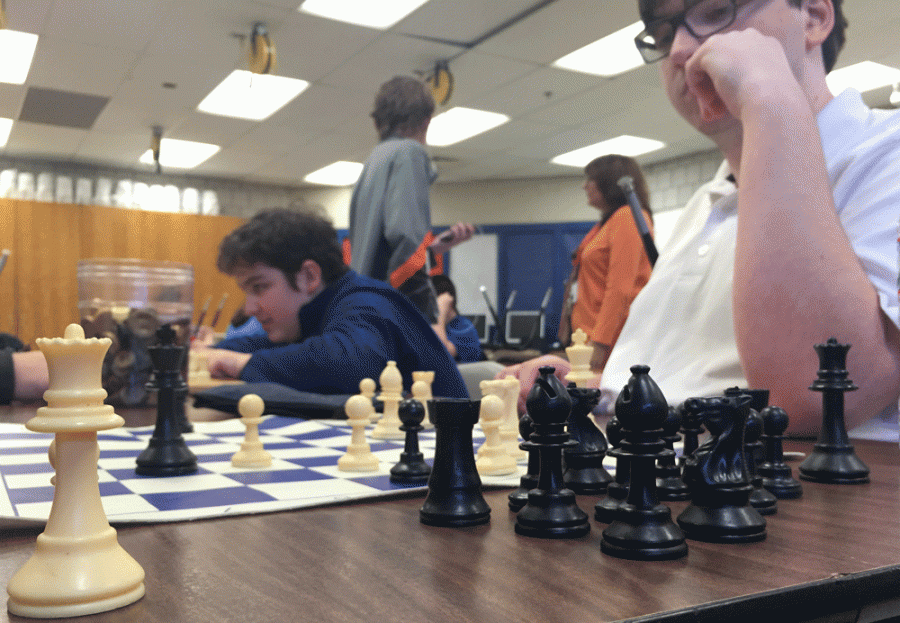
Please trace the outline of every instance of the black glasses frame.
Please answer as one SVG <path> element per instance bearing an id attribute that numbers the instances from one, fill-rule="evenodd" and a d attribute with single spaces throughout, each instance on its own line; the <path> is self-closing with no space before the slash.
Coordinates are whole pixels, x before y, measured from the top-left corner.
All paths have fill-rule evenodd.
<path id="1" fill-rule="evenodd" d="M 650 32 L 657 29 L 661 24 L 667 24 L 672 28 L 672 38 L 682 24 L 693 37 L 699 39 L 723 31 L 735 22 L 739 4 L 738 0 L 728 0 L 731 11 L 730 17 L 725 24 L 710 32 L 701 34 L 696 33 L 687 22 L 687 14 L 702 2 L 697 2 L 687 9 L 673 16 L 654 20 L 645 24 L 645 28 L 634 39 L 637 48 L 646 64 L 651 64 L 668 56 L 671 48 L 671 42 L 665 50 L 660 49 L 656 44 L 649 43 L 647 39 L 651 37 Z M 741 5 L 748 3 L 753 0 L 745 0 Z"/>

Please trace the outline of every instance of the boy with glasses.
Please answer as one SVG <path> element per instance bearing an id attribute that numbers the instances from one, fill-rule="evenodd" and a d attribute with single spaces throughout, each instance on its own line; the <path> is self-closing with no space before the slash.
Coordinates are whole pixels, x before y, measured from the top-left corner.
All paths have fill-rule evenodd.
<path id="1" fill-rule="evenodd" d="M 671 105 L 693 126 L 717 144 L 725 159 L 715 178 L 694 193 L 646 285 L 635 301 L 599 384 L 610 399 L 626 384 L 631 364 L 646 363 L 671 403 L 676 404 L 691 396 L 719 394 L 729 386 L 768 388 L 772 402 L 786 409 L 791 419 L 790 434 L 814 435 L 821 423 L 821 396 L 807 389 L 819 366 L 813 346 L 832 337 L 852 345 L 846 363 L 860 390 L 846 395 L 846 421 L 849 429 L 880 415 L 896 427 L 900 372 L 900 331 L 898 327 L 896 236 L 900 197 L 900 113 L 870 110 L 853 89 L 834 96 L 824 81 L 845 39 L 841 0 L 639 0 L 640 13 L 646 28 L 635 40 L 646 62 L 656 62 Z M 526 385 L 531 369 L 518 371 Z"/>

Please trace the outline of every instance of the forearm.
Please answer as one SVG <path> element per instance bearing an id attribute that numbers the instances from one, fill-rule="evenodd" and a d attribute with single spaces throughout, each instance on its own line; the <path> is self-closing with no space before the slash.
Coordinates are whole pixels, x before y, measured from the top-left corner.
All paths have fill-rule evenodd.
<path id="1" fill-rule="evenodd" d="M 787 97 L 774 106 L 760 107 L 744 117 L 744 140 L 739 173 L 739 219 L 736 245 L 733 296 L 735 332 L 741 361 L 750 387 L 771 389 L 771 402 L 786 409 L 791 419 L 790 433 L 814 433 L 821 424 L 821 395 L 807 390 L 820 364 L 812 346 L 833 337 L 851 345 L 846 366 L 861 389 L 846 396 L 846 424 L 849 429 L 876 415 L 896 394 L 900 368 L 896 328 L 885 319 L 874 288 L 855 253 L 836 213 L 815 118 L 805 100 Z"/>
<path id="2" fill-rule="evenodd" d="M 451 356 L 455 359 L 457 356 L 457 350 L 455 344 L 448 338 L 446 328 L 446 322 L 442 323 L 440 319 L 439 319 L 438 323 L 433 324 L 432 327 L 436 334 L 444 345 Z"/>
<path id="3" fill-rule="evenodd" d="M 602 343 L 592 342 L 593 351 L 590 363 L 591 371 L 598 375 L 602 373 L 611 351 L 611 346 Z"/>
<path id="4" fill-rule="evenodd" d="M 41 399 L 44 392 L 49 388 L 49 376 L 45 357 L 42 351 L 29 351 L 12 353 L 15 382 L 14 398 L 19 401 L 29 402 Z"/>

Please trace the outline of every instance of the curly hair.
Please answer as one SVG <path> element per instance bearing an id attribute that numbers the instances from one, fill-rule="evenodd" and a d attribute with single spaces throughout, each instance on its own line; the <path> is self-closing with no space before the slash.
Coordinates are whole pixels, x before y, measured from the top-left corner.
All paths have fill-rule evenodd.
<path id="1" fill-rule="evenodd" d="M 429 90 L 423 82 L 411 77 L 397 76 L 381 85 L 375 99 L 374 109 L 371 113 L 381 141 L 395 134 L 405 137 L 417 131 L 424 123 L 430 119 L 435 109 L 435 102 Z"/>
<path id="2" fill-rule="evenodd" d="M 304 261 L 311 259 L 321 267 L 324 283 L 331 283 L 345 274 L 349 269 L 344 263 L 342 253 L 334 227 L 328 219 L 311 211 L 296 211 L 284 209 L 272 209 L 259 212 L 225 237 L 220 244 L 217 267 L 221 272 L 231 275 L 241 267 L 261 263 L 279 269 L 285 276 L 289 284 L 295 288 L 295 275 L 301 268 Z"/>

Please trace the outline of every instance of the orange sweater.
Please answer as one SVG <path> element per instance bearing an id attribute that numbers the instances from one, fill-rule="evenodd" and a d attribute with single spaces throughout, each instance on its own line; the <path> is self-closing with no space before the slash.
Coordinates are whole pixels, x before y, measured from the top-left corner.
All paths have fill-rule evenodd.
<path id="1" fill-rule="evenodd" d="M 590 341 L 613 346 L 627 318 L 630 304 L 649 278 L 651 267 L 629 208 L 625 206 L 617 210 L 601 228 L 599 223 L 590 230 L 579 246 L 573 264 L 579 264 L 577 299 L 572 311 L 571 325 L 573 331 L 580 328 L 587 333 Z M 653 231 L 650 216 L 645 210 L 644 216 Z"/>

